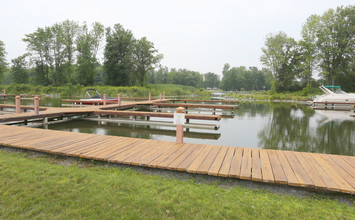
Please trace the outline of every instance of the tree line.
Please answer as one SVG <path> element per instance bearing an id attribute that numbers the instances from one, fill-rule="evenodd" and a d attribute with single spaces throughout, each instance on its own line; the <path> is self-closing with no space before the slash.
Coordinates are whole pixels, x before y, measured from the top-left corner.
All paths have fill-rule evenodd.
<path id="1" fill-rule="evenodd" d="M 283 32 L 267 35 L 260 60 L 266 68 L 259 69 L 255 67 L 232 67 L 228 64 L 224 65 L 221 79 L 218 74 L 209 72 L 204 74 L 192 70 L 161 67 L 160 62 L 163 57 L 154 46 L 155 45 L 144 37 L 136 39 L 131 31 L 118 24 L 106 28 L 98 22 L 89 25 L 67 20 L 44 28 L 39 28 L 32 33 L 26 34 L 23 40 L 27 47 L 27 53 L 11 60 L 11 69 L 5 59 L 6 54 L 4 42 L 0 41 L 0 82 L 7 83 L 28 83 L 42 85 L 53 85 L 58 86 L 67 84 L 127 86 L 139 85 L 144 87 L 147 83 L 166 84 L 175 84 L 191 86 L 198 88 L 220 88 L 224 90 L 270 90 L 280 92 L 300 90 L 305 87 L 312 87 L 319 83 L 340 85 L 347 91 L 355 91 L 355 6 L 342 7 L 335 9 L 330 9 L 321 15 L 312 15 L 307 19 L 302 28 L 302 39 L 297 41 Z M 100 48 L 103 48 L 103 60 L 99 61 Z M 316 74 L 320 77 L 316 80 L 312 77 Z"/>
<path id="2" fill-rule="evenodd" d="M 142 85 L 146 84 L 146 73 L 154 68 L 155 64 L 159 63 L 162 57 L 155 48 L 153 43 L 149 41 L 144 37 L 136 39 L 131 31 L 118 24 L 105 28 L 102 24 L 95 22 L 90 26 L 85 23 L 81 25 L 76 22 L 67 20 L 47 27 L 39 28 L 31 34 L 26 34 L 23 40 L 26 44 L 27 49 L 27 53 L 11 60 L 12 64 L 8 76 L 6 83 L 30 83 L 40 85 L 50 85 L 59 86 L 67 84 L 79 84 L 87 86 L 97 84 L 97 83 L 116 86 L 123 86 Z M 4 78 L 3 74 L 7 69 L 7 64 L 5 58 L 6 54 L 4 44 L 1 40 L 0 43 L 0 80 Z M 103 43 L 105 37 L 106 41 L 104 48 L 104 55 L 103 64 L 99 63 L 98 53 Z"/>
<path id="3" fill-rule="evenodd" d="M 313 75 L 317 73 L 320 78 L 321 83 L 332 85 L 341 85 L 346 91 L 355 91 L 355 54 L 354 50 L 355 46 L 355 6 L 349 6 L 345 7 L 341 6 L 336 9 L 330 9 L 321 15 L 311 15 L 306 21 L 302 28 L 302 39 L 297 41 L 283 32 L 275 34 L 269 34 L 266 38 L 265 45 L 262 49 L 262 54 L 260 61 L 272 72 L 274 89 L 278 92 L 290 91 L 299 89 L 298 85 L 301 81 L 302 87 L 311 86 L 315 81 Z"/>

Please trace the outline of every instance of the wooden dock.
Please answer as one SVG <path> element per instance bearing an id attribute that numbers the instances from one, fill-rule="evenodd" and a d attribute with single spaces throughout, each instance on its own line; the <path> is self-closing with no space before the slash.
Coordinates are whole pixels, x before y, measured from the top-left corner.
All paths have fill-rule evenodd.
<path id="1" fill-rule="evenodd" d="M 355 157 L 323 154 L 261 149 L 207 145 L 201 144 L 178 144 L 171 142 L 102 135 L 78 133 L 22 127 L 0 125 L 0 145 L 60 155 L 84 158 L 115 163 L 164 169 L 232 178 L 236 178 L 269 183 L 281 184 L 320 190 L 355 194 Z"/>

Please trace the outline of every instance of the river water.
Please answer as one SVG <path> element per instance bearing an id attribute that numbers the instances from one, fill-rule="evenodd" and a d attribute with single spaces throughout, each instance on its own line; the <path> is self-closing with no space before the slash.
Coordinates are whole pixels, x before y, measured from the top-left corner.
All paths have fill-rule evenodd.
<path id="1" fill-rule="evenodd" d="M 350 112 L 312 110 L 309 106 L 286 103 L 247 103 L 240 103 L 239 109 L 233 111 L 225 110 L 216 112 L 216 114 L 223 115 L 221 121 L 217 122 L 213 121 L 191 120 L 192 123 L 217 124 L 221 127 L 217 130 L 193 129 L 185 129 L 184 138 L 184 143 L 195 143 L 269 149 L 278 149 L 296 151 L 325 153 L 343 155 L 355 155 L 355 117 L 350 117 Z M 118 124 L 119 123 L 88 121 L 79 119 L 73 121 L 45 126 L 41 128 L 68 131 L 140 138 L 171 141 L 175 141 L 175 131 L 174 127 L 146 125 Z M 43 98 L 40 105 L 53 106 L 60 106 L 60 99 Z M 212 114 L 212 110 L 189 110 L 189 113 Z M 172 121 L 172 119 L 151 118 L 152 121 Z M 166 112 L 174 112 L 173 108 L 169 109 L 162 109 Z M 157 109 L 142 109 L 145 111 L 157 111 Z M 144 120 L 144 118 L 137 118 L 137 120 Z"/>

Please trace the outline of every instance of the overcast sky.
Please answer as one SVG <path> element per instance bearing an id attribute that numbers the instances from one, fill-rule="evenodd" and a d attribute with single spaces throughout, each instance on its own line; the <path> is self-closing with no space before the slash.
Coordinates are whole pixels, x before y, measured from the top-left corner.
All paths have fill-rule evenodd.
<path id="1" fill-rule="evenodd" d="M 119 23 L 133 32 L 136 38 L 146 36 L 164 56 L 162 64 L 170 68 L 185 68 L 203 73 L 210 72 L 221 74 L 224 63 L 228 63 L 232 66 L 253 66 L 262 67 L 259 60 L 266 34 L 283 31 L 289 36 L 299 39 L 302 26 L 308 17 L 312 14 L 321 14 L 330 8 L 336 8 L 337 6 L 354 4 L 354 0 L 238 0 L 231 1 L 223 0 L 216 1 L 202 0 L 181 0 L 177 1 L 161 0 L 131 0 L 127 1 L 115 0 L 55 0 L 6 0 L 1 3 L 0 18 L 0 38 L 5 44 L 8 62 L 26 52 L 26 46 L 22 39 L 26 34 L 34 32 L 38 27 L 50 26 L 67 19 L 77 21 L 81 23 L 85 21 L 89 24 L 96 21 L 100 22 L 106 27 Z"/>

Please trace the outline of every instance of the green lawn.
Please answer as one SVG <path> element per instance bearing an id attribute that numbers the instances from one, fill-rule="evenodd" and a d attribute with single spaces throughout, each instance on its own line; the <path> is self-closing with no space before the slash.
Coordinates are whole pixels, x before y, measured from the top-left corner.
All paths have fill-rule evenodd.
<path id="1" fill-rule="evenodd" d="M 70 165 L 64 164 L 63 159 L 45 155 L 35 156 L 28 152 L 8 152 L 0 149 L 0 219 L 26 219 L 30 218 L 47 219 L 140 219 L 144 218 L 159 219 L 169 218 L 186 219 L 272 219 L 298 219 L 302 218 L 327 219 L 355 219 L 354 197 L 346 196 L 352 202 L 351 206 L 323 196 L 308 196 L 301 198 L 270 193 L 262 190 L 248 189 L 241 186 L 237 186 L 227 189 L 217 185 L 222 183 L 218 181 L 202 184 L 192 180 L 181 180 L 171 177 L 166 177 L 155 175 L 147 175 L 126 167 L 121 168 L 97 164 L 89 161 L 83 162 L 78 161 Z"/>

